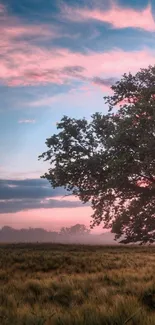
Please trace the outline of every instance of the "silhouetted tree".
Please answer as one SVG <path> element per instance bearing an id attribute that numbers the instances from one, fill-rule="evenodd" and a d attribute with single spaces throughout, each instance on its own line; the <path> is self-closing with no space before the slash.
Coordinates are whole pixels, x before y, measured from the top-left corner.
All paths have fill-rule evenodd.
<path id="1" fill-rule="evenodd" d="M 42 177 L 50 181 L 53 188 L 60 186 L 64 187 L 80 198 L 84 203 L 90 201 L 94 212 L 92 216 L 93 219 L 92 226 L 99 225 L 102 221 L 105 228 L 111 228 L 116 235 L 116 239 L 123 237 L 123 243 L 135 242 L 139 242 L 143 243 L 155 241 L 155 66 L 140 70 L 136 75 L 128 74 L 124 74 L 121 80 L 112 87 L 113 95 L 104 98 L 109 107 L 108 114 L 95 113 L 89 123 L 86 119 L 75 119 L 64 116 L 57 126 L 59 133 L 52 136 L 46 142 L 48 150 L 39 157 L 51 162 L 50 170 Z"/>
<path id="2" fill-rule="evenodd" d="M 81 224 L 77 224 L 68 228 L 66 227 L 61 228 L 60 234 L 63 235 L 67 236 L 70 235 L 74 236 L 79 235 L 77 236 L 82 235 L 87 235 L 91 232 L 90 231 L 85 225 Z"/>

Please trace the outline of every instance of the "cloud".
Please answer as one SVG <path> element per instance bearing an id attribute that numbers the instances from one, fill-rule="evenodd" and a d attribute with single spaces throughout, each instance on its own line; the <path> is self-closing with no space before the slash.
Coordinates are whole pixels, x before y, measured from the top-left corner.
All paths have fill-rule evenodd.
<path id="1" fill-rule="evenodd" d="M 81 80 L 86 84 L 92 84 L 97 86 L 101 88 L 102 92 L 106 92 L 106 93 L 110 91 L 110 86 L 116 82 L 121 76 L 125 72 L 130 72 L 134 73 L 138 71 L 141 67 L 147 68 L 149 64 L 154 65 L 155 61 L 155 56 L 153 50 L 152 52 L 147 49 L 140 51 L 133 51 L 127 52 L 118 49 L 107 52 L 100 53 L 88 52 L 87 55 L 73 53 L 69 51 L 65 50 L 60 50 L 59 54 L 62 53 L 62 57 L 60 54 L 58 57 L 56 62 L 55 60 L 55 65 L 61 65 L 66 64 L 67 60 L 72 61 L 75 65 L 78 61 L 80 65 L 84 69 L 80 76 L 76 76 L 77 80 Z M 44 105 L 49 106 L 58 101 L 68 97 L 68 95 L 74 100 L 72 90 L 67 94 L 62 94 L 51 96 L 45 96 L 31 103 L 32 106 L 40 106 Z M 63 75 L 59 75 L 61 82 L 66 82 L 63 79 Z M 73 77 L 69 76 L 68 80 Z M 76 88 L 76 92 L 80 93 L 79 92 Z M 95 61 L 98 64 L 94 64 Z"/>
<path id="2" fill-rule="evenodd" d="M 91 107 L 98 105 L 102 110 L 103 102 L 103 92 L 106 92 L 106 94 L 109 94 L 111 90 L 109 86 L 110 85 L 98 84 L 93 81 L 93 79 L 88 79 L 89 81 L 84 83 L 84 84 L 71 88 L 68 92 L 64 93 L 56 94 L 52 96 L 48 95 L 47 96 L 43 96 L 27 104 L 33 107 L 52 107 L 55 109 L 59 108 L 62 103 L 62 101 L 69 110 L 72 105 L 71 103 L 74 103 L 74 109 L 77 110 L 82 109 L 80 110 L 86 109 L 86 111 Z M 56 121 L 55 120 L 54 125 L 56 125 Z"/>
<path id="3" fill-rule="evenodd" d="M 134 72 L 142 67 L 146 67 L 150 64 L 154 64 L 154 53 L 146 49 L 139 51 L 131 51 L 127 52 L 122 50 L 117 49 L 110 51 L 97 53 L 90 51 L 84 54 L 70 51 L 66 49 L 49 49 L 23 45 L 23 48 L 16 48 L 12 51 L 5 51 L 1 57 L 0 68 L 0 77 L 2 82 L 11 86 L 30 85 L 35 85 L 52 83 L 57 84 L 65 84 L 69 83 L 74 79 L 86 81 L 93 78 L 96 76 L 106 79 L 112 76 L 115 77 L 125 72 L 131 71 Z M 71 65 L 67 65 L 69 61 Z"/>
<path id="4" fill-rule="evenodd" d="M 1 84 L 12 86 L 26 86 L 30 85 L 34 86 L 51 84 L 64 85 L 69 85 L 76 80 L 82 82 L 91 82 L 99 86 L 105 87 L 105 92 L 110 85 L 110 79 L 119 78 L 122 73 L 130 71 L 134 72 L 142 67 L 146 67 L 150 64 L 154 64 L 154 52 L 145 48 L 140 51 L 123 51 L 116 48 L 106 52 L 98 52 L 86 50 L 82 53 L 72 51 L 62 47 L 57 48 L 53 47 L 52 40 L 61 37 L 57 27 L 51 26 L 47 24 L 25 24 L 18 18 L 11 16 L 6 11 L 2 18 L 0 15 L 0 26 L 1 30 L 0 47 L 1 60 L 0 61 L 0 78 Z M 113 27 L 123 28 L 120 26 L 132 25 L 136 24 L 147 29 L 153 29 L 155 24 L 151 17 L 151 7 L 149 6 L 140 12 L 133 9 L 119 7 L 113 4 L 109 10 L 98 10 L 103 20 L 111 23 Z M 71 19 L 87 20 L 88 19 L 99 19 L 96 9 L 89 10 L 88 8 L 78 9 L 71 7 L 66 7 L 64 11 L 65 15 L 69 15 Z M 47 46 L 45 40 L 49 41 Z"/>
<path id="5" fill-rule="evenodd" d="M 54 28 L 44 24 L 36 25 L 29 24 L 29 25 L 24 24 L 17 18 L 10 16 L 6 12 L 0 20 L 1 35 L 0 42 L 1 61 L 0 62 L 0 77 L 1 83 L 13 86 L 36 85 L 41 85 L 51 83 L 60 85 L 65 84 L 70 84 L 72 80 L 87 81 L 92 81 L 97 84 L 101 84 L 101 79 L 106 81 L 109 78 L 117 76 L 128 70 L 136 71 L 141 67 L 145 67 L 149 64 L 154 63 L 154 53 L 145 49 L 141 51 L 133 51 L 126 52 L 122 50 L 116 49 L 106 52 L 98 52 L 88 51 L 84 53 L 78 53 L 62 48 L 52 48 L 51 45 L 47 47 L 40 45 L 41 39 L 52 39 L 59 36 Z M 110 17 L 118 17 L 118 15 L 114 15 L 114 7 L 105 12 Z M 123 16 L 123 12 L 127 12 L 127 16 L 132 17 L 131 13 L 126 9 L 118 9 L 119 13 Z M 86 12 L 79 8 L 81 16 L 81 14 L 87 17 Z M 122 19 L 118 19 L 119 22 L 123 23 Z M 74 15 L 73 13 L 73 17 L 76 17 L 76 10 Z M 103 87 L 104 82 L 102 82 Z"/>
<path id="6" fill-rule="evenodd" d="M 60 93 L 59 95 L 47 96 L 45 98 L 45 96 L 39 99 L 35 100 L 28 104 L 31 106 L 34 107 L 46 106 L 50 106 L 58 100 L 58 97 L 59 99 L 62 95 Z"/>
<path id="7" fill-rule="evenodd" d="M 8 181 L 14 180 L 18 180 L 33 179 L 35 180 L 36 178 L 38 179 L 44 172 L 44 168 L 39 170 L 33 170 L 25 171 L 23 168 L 23 171 L 18 171 L 12 170 L 9 168 L 5 166 L 1 166 L 0 169 L 1 174 L 0 185 L 2 180 L 2 179 Z M 44 163 L 45 165 L 45 162 Z M 48 165 L 47 166 L 48 168 Z"/>
<path id="8" fill-rule="evenodd" d="M 83 206 L 83 204 L 79 201 L 78 200 L 74 201 L 67 199 L 69 200 L 63 200 L 63 198 L 57 200 L 57 198 L 53 199 L 52 197 L 51 199 L 40 201 L 42 200 L 36 199 L 28 199 L 14 200 L 0 200 L 0 214 L 7 213 L 13 213 L 26 210 L 39 209 L 46 209 L 65 208 L 75 208 Z M 85 205 L 88 206 L 88 204 Z"/>
<path id="9" fill-rule="evenodd" d="M 67 66 L 55 68 L 54 68 L 52 64 L 51 67 L 38 71 L 32 72 L 34 71 L 26 71 L 25 74 L 25 79 L 29 78 L 28 79 L 33 83 L 33 82 L 38 83 L 36 82 L 42 83 L 46 83 L 51 82 L 57 84 L 62 84 L 70 80 L 71 79 L 81 79 L 81 80 L 85 79 L 83 75 L 81 74 L 85 69 L 84 67 L 80 66 Z M 61 56 L 61 52 L 60 52 L 56 54 Z"/>
<path id="10" fill-rule="evenodd" d="M 100 86 L 107 86 L 112 87 L 110 86 L 116 82 L 116 78 L 108 78 L 106 79 L 98 77 L 93 77 L 92 80 L 93 83 Z"/>
<path id="11" fill-rule="evenodd" d="M 21 119 L 23 120 L 19 120 L 18 123 L 21 124 L 33 124 L 37 121 L 34 119 Z"/>
<path id="12" fill-rule="evenodd" d="M 19 211 L 35 209 L 42 209 L 65 208 L 72 208 L 84 206 L 79 200 L 72 196 L 64 196 L 68 193 L 62 188 L 52 189 L 48 181 L 41 179 L 26 179 L 24 180 L 0 180 L 0 214 L 5 213 L 14 213 Z"/>
<path id="13" fill-rule="evenodd" d="M 99 9 L 97 8 L 93 9 L 85 8 L 73 8 L 66 5 L 62 7 L 62 16 L 65 17 L 70 20 L 75 21 L 80 21 L 95 20 L 101 22 L 110 24 L 112 28 L 120 29 L 125 28 L 130 28 L 128 27 L 142 29 L 149 32 L 154 32 L 155 30 L 155 22 L 153 16 L 152 9 L 150 4 L 144 9 L 140 10 L 136 10 L 132 8 L 124 8 L 119 6 L 114 2 L 112 2 L 112 4 L 110 8 L 106 10 Z"/>
<path id="14" fill-rule="evenodd" d="M 40 41 L 51 40 L 60 36 L 59 32 L 57 28 L 51 24 L 39 23 L 34 24 L 30 23 L 25 23 L 20 19 L 9 14 L 6 7 L 0 5 L 0 12 L 2 12 L 2 9 L 4 14 L 0 16 L 0 20 L 1 36 L 0 40 L 3 47 L 1 49 L 2 53 L 5 49 L 6 45 L 8 50 L 11 50 L 13 46 L 21 46 L 25 44 L 26 45 L 28 40 L 31 43 L 32 40 L 38 42 L 36 41 Z M 21 40 L 21 44 L 17 44 L 20 42 Z"/>
<path id="15" fill-rule="evenodd" d="M 32 54 L 35 45 L 39 52 L 39 45 L 47 41 L 51 41 L 56 38 L 61 36 L 60 35 L 58 30 L 59 28 L 49 24 L 42 23 L 34 24 L 31 23 L 27 24 L 21 21 L 20 19 L 9 14 L 6 7 L 0 4 L 0 28 L 1 32 L 0 43 L 0 53 L 1 57 L 0 68 L 0 78 L 2 83 L 10 84 L 14 85 L 18 84 L 19 73 L 21 66 L 26 65 L 26 60 L 24 60 L 22 65 L 21 60 L 25 58 L 26 59 L 26 55 Z M 24 78 L 24 73 L 20 75 L 23 80 L 20 84 L 24 84 Z M 10 72 L 12 68 L 12 74 Z M 8 77 L 6 76 L 8 72 Z"/>
<path id="16" fill-rule="evenodd" d="M 82 78 L 81 73 L 84 72 L 85 68 L 81 66 L 77 66 L 79 65 L 75 66 L 67 66 L 62 69 L 61 72 L 67 75 L 75 77 Z"/>
<path id="17" fill-rule="evenodd" d="M 0 183 L 0 200 L 21 199 L 43 199 L 47 197 L 52 197 L 60 195 L 64 195 L 67 193 L 61 188 L 59 188 L 54 190 L 46 180 L 40 179 L 35 179 L 15 180 L 2 180 L 1 178 Z"/>

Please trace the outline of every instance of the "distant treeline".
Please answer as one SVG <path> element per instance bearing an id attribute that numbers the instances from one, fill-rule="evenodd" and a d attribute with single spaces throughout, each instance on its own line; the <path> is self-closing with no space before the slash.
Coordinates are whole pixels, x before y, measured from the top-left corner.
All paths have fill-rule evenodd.
<path id="1" fill-rule="evenodd" d="M 95 235 L 90 233 L 89 229 L 87 229 L 85 225 L 84 225 L 77 224 L 69 228 L 65 228 L 63 227 L 59 232 L 53 231 L 48 231 L 44 229 L 40 228 L 29 228 L 15 229 L 11 227 L 7 226 L 5 226 L 1 229 L 0 230 L 0 242 L 3 243 L 18 243 L 23 242 L 21 243 L 34 242 L 41 242 L 64 243 L 76 243 L 99 244 L 110 244 L 115 243 L 116 245 L 116 242 L 114 242 L 114 235 L 110 233 L 108 233 L 100 235 Z"/>

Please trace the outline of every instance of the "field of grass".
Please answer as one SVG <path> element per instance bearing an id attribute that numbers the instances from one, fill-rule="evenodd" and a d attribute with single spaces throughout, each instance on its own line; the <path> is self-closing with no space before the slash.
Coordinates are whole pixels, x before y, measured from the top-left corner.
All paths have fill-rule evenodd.
<path id="1" fill-rule="evenodd" d="M 98 325 L 155 325 L 155 248 L 151 247 L 144 248 L 124 247 L 102 247 L 72 246 L 44 244 L 21 245 L 0 245 L 0 324 L 5 325 Z"/>

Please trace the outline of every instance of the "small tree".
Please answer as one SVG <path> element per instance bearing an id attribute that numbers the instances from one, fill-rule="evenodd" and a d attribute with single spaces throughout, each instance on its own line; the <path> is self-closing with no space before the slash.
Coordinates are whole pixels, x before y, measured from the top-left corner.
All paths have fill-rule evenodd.
<path id="1" fill-rule="evenodd" d="M 111 87 L 114 95 L 104 98 L 109 107 L 108 114 L 95 113 L 89 123 L 86 119 L 75 119 L 64 116 L 57 126 L 59 133 L 54 135 L 46 141 L 48 150 L 39 157 L 51 162 L 51 167 L 43 177 L 49 180 L 53 188 L 60 186 L 64 187 L 78 197 L 84 203 L 90 201 L 94 212 L 92 216 L 92 227 L 103 222 L 103 227 L 112 229 L 118 240 L 123 235 L 123 242 L 128 243 L 132 242 L 151 243 L 155 241 L 155 67 L 150 67 L 147 69 L 143 69 L 135 75 L 129 74 L 124 74 L 121 80 Z"/>
<path id="2" fill-rule="evenodd" d="M 85 225 L 81 224 L 77 224 L 73 226 L 72 226 L 69 228 L 66 227 L 65 229 L 65 227 L 61 228 L 60 234 L 63 235 L 67 236 L 70 235 L 74 236 L 79 235 L 77 236 L 82 235 L 82 236 L 84 235 L 88 235 L 90 232 L 89 228 L 88 230 L 87 227 Z"/>

